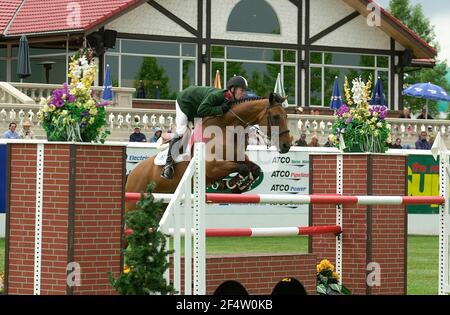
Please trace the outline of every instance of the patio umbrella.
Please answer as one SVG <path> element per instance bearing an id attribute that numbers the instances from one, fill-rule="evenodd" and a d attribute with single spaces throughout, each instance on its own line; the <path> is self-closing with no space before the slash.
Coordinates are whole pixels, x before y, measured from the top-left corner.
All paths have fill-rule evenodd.
<path id="1" fill-rule="evenodd" d="M 342 98 L 340 94 L 340 91 L 338 82 L 338 78 L 336 75 L 335 79 L 332 92 L 330 103 L 330 108 L 336 111 L 337 110 L 341 107 L 342 103 Z"/>
<path id="2" fill-rule="evenodd" d="M 221 89 L 222 89 L 222 85 L 221 80 L 220 72 L 218 69 L 216 72 L 214 83 L 214 88 Z"/>
<path id="3" fill-rule="evenodd" d="M 385 96 L 383 87 L 382 82 L 380 77 L 379 76 L 375 86 L 375 87 L 372 93 L 372 97 L 369 103 L 371 105 L 386 105 L 385 100 Z"/>
<path id="4" fill-rule="evenodd" d="M 439 101 L 445 101 L 449 102 L 450 98 L 445 90 L 438 86 L 429 82 L 427 83 L 418 83 L 414 84 L 403 90 L 402 94 L 404 95 L 427 99 L 426 100 L 426 107 L 425 105 L 426 113 L 425 118 L 428 118 L 428 99 Z"/>
<path id="5" fill-rule="evenodd" d="M 19 42 L 18 60 L 17 69 L 17 74 L 19 77 L 21 82 L 23 82 L 23 79 L 31 75 L 31 70 L 29 54 L 29 48 L 28 41 L 25 35 L 22 35 L 22 36 Z"/>
<path id="6" fill-rule="evenodd" d="M 112 86 L 112 82 L 111 77 L 110 68 L 109 64 L 107 64 L 105 74 L 104 83 L 102 93 L 102 99 L 104 100 L 108 100 L 112 101 L 113 97 Z"/>
<path id="7" fill-rule="evenodd" d="M 283 97 L 286 97 L 286 94 L 284 88 L 283 83 L 281 79 L 281 75 L 282 74 L 278 73 L 274 89 L 274 92 Z M 287 99 L 282 103 L 283 107 L 287 107 L 288 106 L 288 102 Z"/>

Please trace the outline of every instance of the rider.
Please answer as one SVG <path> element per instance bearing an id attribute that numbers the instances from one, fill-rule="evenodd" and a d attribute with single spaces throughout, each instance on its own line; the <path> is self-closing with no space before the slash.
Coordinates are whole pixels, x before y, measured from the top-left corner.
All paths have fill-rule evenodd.
<path id="1" fill-rule="evenodd" d="M 170 140 L 168 153 L 165 166 L 163 168 L 161 176 L 167 179 L 172 179 L 174 174 L 172 151 L 174 144 L 180 140 L 186 132 L 189 121 L 193 122 L 196 117 L 221 116 L 227 112 L 231 107 L 230 103 L 243 98 L 248 87 L 247 80 L 241 76 L 234 76 L 228 81 L 226 90 L 222 89 L 216 89 L 211 87 L 191 86 L 182 91 L 179 95 L 176 101 L 176 131 L 174 137 Z"/>

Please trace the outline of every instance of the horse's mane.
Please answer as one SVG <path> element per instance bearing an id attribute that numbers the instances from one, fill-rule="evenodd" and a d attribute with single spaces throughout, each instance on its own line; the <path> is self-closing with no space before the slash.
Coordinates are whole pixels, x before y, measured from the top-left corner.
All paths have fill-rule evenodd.
<path id="1" fill-rule="evenodd" d="M 249 97 L 238 100 L 231 102 L 230 103 L 231 106 L 244 103 L 246 102 L 255 101 L 259 100 L 268 99 L 268 97 L 260 97 L 256 96 L 258 97 Z M 278 94 L 277 93 L 273 93 L 274 97 L 274 100 L 279 103 L 281 103 L 283 102 L 283 98 Z"/>
<path id="2" fill-rule="evenodd" d="M 231 104 L 232 106 L 238 104 L 244 103 L 245 102 L 254 101 L 258 100 L 267 99 L 267 97 L 248 97 L 246 98 L 245 98 L 233 101 L 234 102 L 230 102 L 230 106 Z"/>

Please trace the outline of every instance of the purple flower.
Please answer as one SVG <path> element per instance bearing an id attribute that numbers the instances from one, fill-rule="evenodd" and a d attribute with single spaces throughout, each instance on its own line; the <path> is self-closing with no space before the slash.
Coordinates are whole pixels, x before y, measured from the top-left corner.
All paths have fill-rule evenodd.
<path id="1" fill-rule="evenodd" d="M 347 125 L 351 123 L 352 121 L 352 116 L 350 116 L 346 119 L 345 124 Z"/>
<path id="2" fill-rule="evenodd" d="M 344 114 L 349 112 L 349 108 L 344 104 L 342 104 L 342 106 L 338 109 L 336 113 L 339 117 L 339 118 L 343 118 L 342 117 Z"/>
<path id="3" fill-rule="evenodd" d="M 85 128 L 87 124 L 88 123 L 84 122 L 80 124 L 81 129 L 82 128 Z"/>
<path id="4" fill-rule="evenodd" d="M 76 98 L 75 96 L 71 95 L 68 89 L 67 83 L 64 83 L 64 84 L 63 88 L 54 90 L 52 93 L 50 104 L 55 106 L 58 108 L 62 107 L 65 103 L 67 99 L 68 102 L 73 102 L 77 99 Z"/>
<path id="5" fill-rule="evenodd" d="M 388 111 L 387 107 L 383 105 L 384 106 L 376 105 L 378 106 L 374 106 L 369 109 L 370 114 L 373 116 L 373 113 L 377 112 L 376 113 L 378 114 L 379 118 L 383 120 L 384 119 L 387 117 L 387 113 Z"/>
<path id="6" fill-rule="evenodd" d="M 89 114 L 87 113 L 89 112 L 84 111 L 81 113 L 81 117 L 83 117 Z"/>

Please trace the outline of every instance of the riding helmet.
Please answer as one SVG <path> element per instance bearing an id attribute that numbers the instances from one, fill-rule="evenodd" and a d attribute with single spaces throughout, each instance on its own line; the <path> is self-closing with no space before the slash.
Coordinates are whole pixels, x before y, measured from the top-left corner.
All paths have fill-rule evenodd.
<path id="1" fill-rule="evenodd" d="M 240 87 L 247 90 L 248 88 L 247 80 L 244 77 L 240 76 L 234 76 L 228 81 L 227 85 L 227 89 L 231 89 L 233 87 Z"/>

